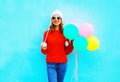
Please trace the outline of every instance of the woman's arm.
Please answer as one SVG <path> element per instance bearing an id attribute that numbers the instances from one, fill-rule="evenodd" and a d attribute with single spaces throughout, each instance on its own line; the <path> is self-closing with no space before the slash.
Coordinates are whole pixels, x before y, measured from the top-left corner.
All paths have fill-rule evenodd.
<path id="1" fill-rule="evenodd" d="M 43 33 L 45 34 L 44 35 L 43 42 L 41 44 L 41 51 L 43 54 L 47 54 L 47 41 L 45 41 L 46 36 L 47 38 L 47 33 L 49 31 L 47 31 Z"/>
<path id="2" fill-rule="evenodd" d="M 65 51 L 67 55 L 71 53 L 73 49 L 73 41 L 66 40 L 68 41 L 68 45 L 69 46 L 65 47 Z"/>

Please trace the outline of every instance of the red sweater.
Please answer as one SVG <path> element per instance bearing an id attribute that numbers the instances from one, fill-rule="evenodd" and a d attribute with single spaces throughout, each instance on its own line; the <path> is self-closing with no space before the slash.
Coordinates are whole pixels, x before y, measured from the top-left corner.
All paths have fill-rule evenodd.
<path id="1" fill-rule="evenodd" d="M 46 40 L 47 45 L 47 49 L 45 50 L 41 49 L 41 51 L 43 54 L 47 54 L 46 57 L 46 61 L 48 62 L 59 63 L 63 63 L 67 62 L 67 54 L 69 54 L 73 49 L 72 41 L 70 42 L 69 43 L 68 47 L 65 47 L 65 43 L 67 40 L 61 32 L 57 30 L 52 31 L 54 32 L 49 32 Z M 44 40 L 46 36 L 48 31 L 47 30 L 44 34 Z"/>

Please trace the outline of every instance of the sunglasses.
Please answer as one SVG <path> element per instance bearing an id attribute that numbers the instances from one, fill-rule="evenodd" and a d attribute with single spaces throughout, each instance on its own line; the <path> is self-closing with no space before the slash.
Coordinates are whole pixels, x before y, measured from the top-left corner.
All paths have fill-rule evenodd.
<path id="1" fill-rule="evenodd" d="M 57 17 L 52 17 L 52 19 L 61 19 L 61 17 L 57 16 L 59 17 L 55 16 Z"/>

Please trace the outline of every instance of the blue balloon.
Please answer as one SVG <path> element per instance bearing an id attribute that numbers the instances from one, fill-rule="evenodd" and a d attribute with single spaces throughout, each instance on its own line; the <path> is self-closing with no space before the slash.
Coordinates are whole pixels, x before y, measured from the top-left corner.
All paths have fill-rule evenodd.
<path id="1" fill-rule="evenodd" d="M 69 24 L 65 26 L 63 32 L 64 35 L 67 39 L 72 40 L 74 40 L 77 36 L 78 38 L 79 32 L 78 28 L 74 25 L 73 24 Z"/>
<path id="2" fill-rule="evenodd" d="M 87 39 L 85 37 L 81 36 L 78 37 L 74 39 L 76 40 L 73 41 L 73 45 L 75 50 L 86 50 L 88 45 Z"/>

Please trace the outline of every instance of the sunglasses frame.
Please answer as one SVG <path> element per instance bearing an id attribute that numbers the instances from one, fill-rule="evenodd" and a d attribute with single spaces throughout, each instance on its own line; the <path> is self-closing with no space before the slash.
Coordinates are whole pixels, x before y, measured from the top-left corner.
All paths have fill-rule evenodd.
<path id="1" fill-rule="evenodd" d="M 59 16 L 53 16 L 51 19 L 55 20 L 56 19 L 60 20 L 62 18 Z"/>

